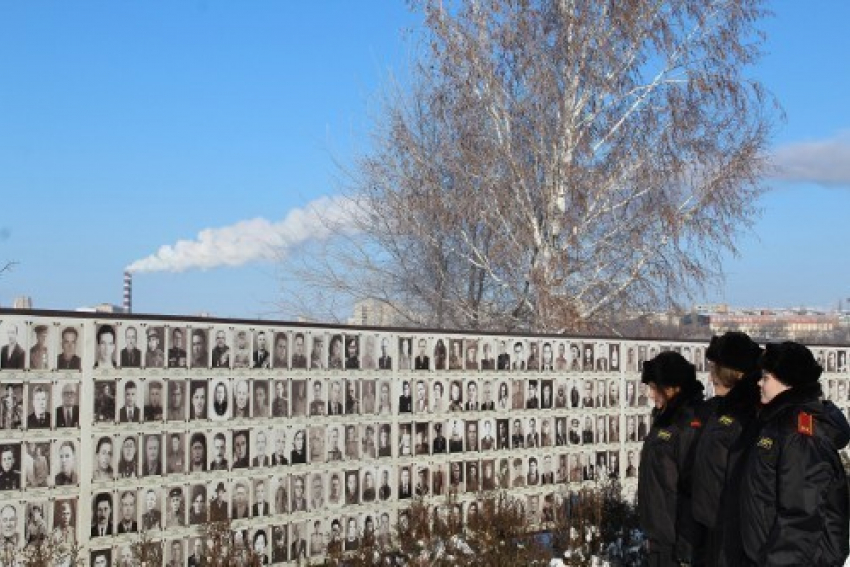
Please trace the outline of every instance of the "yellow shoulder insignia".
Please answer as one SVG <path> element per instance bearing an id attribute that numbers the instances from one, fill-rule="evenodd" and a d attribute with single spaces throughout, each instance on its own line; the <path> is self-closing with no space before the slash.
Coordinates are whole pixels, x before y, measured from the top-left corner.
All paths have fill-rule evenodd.
<path id="1" fill-rule="evenodd" d="M 772 438 L 767 437 L 764 437 L 760 438 L 757 444 L 758 447 L 768 450 L 772 448 L 773 442 L 774 442 Z"/>
<path id="2" fill-rule="evenodd" d="M 718 421 L 721 425 L 728 426 L 735 422 L 735 419 L 727 415 L 723 415 L 719 417 Z"/>
<path id="3" fill-rule="evenodd" d="M 672 436 L 672 434 L 668 431 L 664 429 L 662 429 L 658 431 L 657 437 L 662 440 L 666 441 L 669 440 Z"/>

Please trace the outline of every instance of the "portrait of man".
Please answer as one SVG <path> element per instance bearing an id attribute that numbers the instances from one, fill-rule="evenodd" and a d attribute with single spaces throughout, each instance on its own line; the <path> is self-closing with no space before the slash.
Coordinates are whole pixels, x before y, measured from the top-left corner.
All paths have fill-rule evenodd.
<path id="1" fill-rule="evenodd" d="M 311 337 L 312 341 L 310 352 L 310 368 L 320 370 L 325 368 L 324 335 L 320 334 L 316 334 Z"/>
<path id="2" fill-rule="evenodd" d="M 229 518 L 228 509 L 227 490 L 225 484 L 219 481 L 216 485 L 215 494 L 210 503 L 209 512 L 210 521 L 214 522 L 225 521 Z"/>
<path id="3" fill-rule="evenodd" d="M 526 399 L 526 409 L 538 409 L 540 406 L 538 395 L 538 384 L 537 380 L 528 380 L 528 395 Z"/>
<path id="4" fill-rule="evenodd" d="M 81 360 L 78 354 L 77 347 L 79 337 L 79 333 L 77 329 L 73 327 L 65 327 L 62 331 L 60 337 L 60 352 L 57 356 L 57 361 L 56 366 L 58 370 L 73 370 L 77 371 L 81 370 Z"/>
<path id="5" fill-rule="evenodd" d="M 426 353 L 428 344 L 427 338 L 420 338 L 417 343 L 418 347 L 417 354 L 414 360 L 414 370 L 430 370 L 430 359 Z"/>
<path id="6" fill-rule="evenodd" d="M 48 370 L 50 367 L 50 359 L 48 345 L 49 327 L 45 325 L 36 325 L 33 330 L 35 340 L 35 344 L 29 350 L 29 368 L 32 370 Z"/>
<path id="7" fill-rule="evenodd" d="M 288 380 L 273 380 L 274 396 L 271 406 L 272 417 L 289 417 L 289 411 Z"/>
<path id="8" fill-rule="evenodd" d="M 345 369 L 349 370 L 358 369 L 360 368 L 359 348 L 359 337 L 355 335 L 347 335 L 345 342 Z"/>
<path id="9" fill-rule="evenodd" d="M 498 419 L 496 423 L 497 432 L 496 441 L 497 445 L 496 446 L 498 450 L 505 450 L 510 448 L 510 440 L 508 423 L 508 419 Z"/>
<path id="10" fill-rule="evenodd" d="M 157 530 L 162 529 L 162 515 L 156 488 L 151 487 L 144 491 L 144 511 L 142 515 L 142 526 L 143 530 Z"/>
<path id="11" fill-rule="evenodd" d="M 50 468 L 50 442 L 28 442 L 26 452 L 24 453 L 23 470 L 26 481 L 27 487 L 47 487 L 49 478 Z M 5 471 L 6 467 L 2 465 L 3 451 L 3 447 L 0 445 L 0 489 L 7 484 Z M 15 457 L 15 447 L 13 446 L 12 456 Z M 14 463 L 10 469 L 14 472 L 15 468 Z M 14 477 L 12 480 L 14 485 Z"/>
<path id="12" fill-rule="evenodd" d="M 429 424 L 426 422 L 420 422 L 415 424 L 415 435 L 416 435 L 414 447 L 414 455 L 428 455 L 430 450 L 429 437 Z"/>
<path id="13" fill-rule="evenodd" d="M 320 379 L 312 380 L 312 400 L 310 403 L 310 416 L 321 416 L 326 415 L 326 403 L 323 396 L 323 385 Z"/>
<path id="14" fill-rule="evenodd" d="M 493 357 L 490 342 L 485 340 L 486 341 L 482 341 L 482 347 L 481 370 L 484 371 L 491 371 L 496 369 L 496 361 Z"/>
<path id="15" fill-rule="evenodd" d="M 467 384 L 467 401 L 464 405 L 464 409 L 467 411 L 476 411 L 479 409 L 478 404 L 478 394 L 477 383 L 474 381 L 468 381 Z"/>
<path id="16" fill-rule="evenodd" d="M 93 521 L 91 529 L 91 538 L 99 537 L 111 536 L 113 533 L 112 496 L 108 493 L 104 492 L 96 495 L 94 501 L 93 514 L 92 512 Z"/>
<path id="17" fill-rule="evenodd" d="M 432 444 L 432 448 L 433 454 L 442 454 L 447 452 L 447 442 L 446 438 L 443 434 L 443 425 L 439 422 L 435 422 L 433 425 L 434 432 Z"/>
<path id="18" fill-rule="evenodd" d="M 495 439 L 493 435 L 492 426 L 492 420 L 483 420 L 482 424 L 481 449 L 483 451 L 487 451 L 495 449 Z"/>
<path id="19" fill-rule="evenodd" d="M 249 497 L 247 485 L 242 481 L 236 481 L 233 486 L 233 496 L 231 506 L 231 520 L 246 519 L 250 517 Z"/>
<path id="20" fill-rule="evenodd" d="M 291 492 L 292 496 L 291 499 L 290 512 L 307 512 L 307 500 L 305 490 L 305 477 L 300 475 L 293 475 L 291 478 L 292 487 Z"/>
<path id="21" fill-rule="evenodd" d="M 157 476 L 162 475 L 163 471 L 161 456 L 161 439 L 159 434 L 146 434 L 144 437 L 145 447 L 143 472 L 143 476 Z"/>
<path id="22" fill-rule="evenodd" d="M 412 401 L 410 381 L 404 380 L 402 383 L 402 393 L 399 397 L 398 404 L 399 409 L 399 413 L 412 413 Z"/>
<path id="23" fill-rule="evenodd" d="M 168 493 L 168 507 L 166 517 L 166 528 L 177 528 L 186 526 L 184 499 L 183 490 L 179 487 L 172 487 Z"/>
<path id="24" fill-rule="evenodd" d="M 120 495 L 119 505 L 120 507 L 120 517 L 117 526 L 117 534 L 138 533 L 137 508 L 137 498 L 134 490 L 125 490 Z"/>
<path id="25" fill-rule="evenodd" d="M 480 406 L 480 409 L 486 411 L 491 411 L 495 409 L 495 403 L 493 399 L 492 388 L 492 382 L 489 380 L 482 382 L 483 386 L 483 400 Z"/>
<path id="26" fill-rule="evenodd" d="M 181 474 L 185 471 L 186 461 L 183 443 L 183 433 L 172 432 L 167 435 L 166 464 L 168 474 Z"/>
<path id="27" fill-rule="evenodd" d="M 292 369 L 307 369 L 307 359 L 305 353 L 305 338 L 303 333 L 296 333 L 294 337 L 294 344 L 291 363 Z"/>
<path id="28" fill-rule="evenodd" d="M 380 340 L 380 355 L 378 359 L 378 368 L 381 370 L 392 370 L 392 358 L 389 352 L 389 338 L 383 335 Z"/>
<path id="29" fill-rule="evenodd" d="M 462 424 L 461 420 L 452 420 L 451 432 L 448 444 L 450 453 L 459 453 L 463 451 L 463 438 L 461 434 Z"/>
<path id="30" fill-rule="evenodd" d="M 124 404 L 119 411 L 119 421 L 122 423 L 141 423 L 141 412 L 137 404 L 138 387 L 134 380 L 128 380 L 124 385 Z"/>
<path id="31" fill-rule="evenodd" d="M 60 405 L 55 409 L 55 422 L 57 428 L 79 427 L 79 417 L 78 386 L 74 383 L 64 383 L 61 387 Z"/>
<path id="32" fill-rule="evenodd" d="M 100 481 L 110 481 L 114 479 L 113 458 L 113 441 L 111 437 L 107 436 L 102 436 L 97 441 L 95 453 L 93 479 L 95 482 Z"/>
<path id="33" fill-rule="evenodd" d="M 49 403 L 49 385 L 45 384 L 32 384 L 30 387 L 30 407 L 33 409 L 27 418 L 27 429 L 49 429 L 51 426 L 51 416 L 48 409 Z"/>
<path id="34" fill-rule="evenodd" d="M 54 480 L 56 486 L 72 486 L 77 485 L 79 481 L 77 467 L 76 446 L 72 440 L 65 440 L 60 443 L 58 449 L 59 472 L 55 475 Z"/>
<path id="35" fill-rule="evenodd" d="M 271 367 L 271 354 L 268 348 L 268 341 L 266 332 L 261 330 L 256 333 L 255 338 L 256 347 L 254 350 L 252 359 L 253 363 L 253 368 L 267 369 Z"/>
<path id="36" fill-rule="evenodd" d="M 147 399 L 144 408 L 144 417 L 145 421 L 162 421 L 165 415 L 162 390 L 163 388 L 162 382 L 158 380 L 146 380 L 147 388 Z"/>
<path id="37" fill-rule="evenodd" d="M 19 342 L 18 335 L 19 331 L 17 325 L 12 323 L 6 323 L 7 344 L 0 348 L 0 368 L 5 369 L 24 369 L 26 354 Z"/>
<path id="38" fill-rule="evenodd" d="M 172 380 L 168 382 L 168 389 L 169 393 L 168 400 L 168 408 L 167 419 L 170 421 L 185 421 L 186 402 L 185 389 L 185 382 L 182 380 Z"/>
<path id="39" fill-rule="evenodd" d="M 412 496 L 412 489 L 410 471 L 410 467 L 404 466 L 400 467 L 399 478 L 399 499 L 410 499 Z"/>
<path id="40" fill-rule="evenodd" d="M 163 329 L 160 327 L 149 327 L 146 329 L 147 347 L 144 354 L 144 364 L 146 368 L 163 368 L 165 365 L 165 354 L 163 350 L 163 342 L 162 337 Z"/>
<path id="41" fill-rule="evenodd" d="M 512 371 L 520 371 L 526 369 L 526 362 L 524 356 L 524 345 L 522 341 L 515 341 L 513 345 L 513 361 L 511 367 Z"/>
<path id="42" fill-rule="evenodd" d="M 286 332 L 278 332 L 274 334 L 273 353 L 273 357 L 272 364 L 275 369 L 288 369 L 289 367 L 288 336 Z"/>
<path id="43" fill-rule="evenodd" d="M 569 364 L 566 354 L 566 342 L 558 342 L 557 348 L 558 352 L 557 357 L 555 361 L 555 369 L 559 372 L 563 372 L 567 371 Z"/>
<path id="44" fill-rule="evenodd" d="M 465 423 L 466 433 L 466 451 L 478 451 L 478 422 L 474 420 L 470 420 Z"/>
<path id="45" fill-rule="evenodd" d="M 215 345 L 212 350 L 212 368 L 229 368 L 231 363 L 230 354 L 230 348 L 227 342 L 227 332 L 223 329 L 219 329 L 215 331 Z"/>
<path id="46" fill-rule="evenodd" d="M 239 329 L 236 333 L 235 343 L 232 356 L 232 368 L 250 368 L 252 365 L 252 355 L 248 333 L 245 329 Z"/>
<path id="47" fill-rule="evenodd" d="M 233 433 L 233 469 L 249 468 L 249 460 L 248 456 L 249 450 L 249 430 L 240 430 Z"/>
<path id="48" fill-rule="evenodd" d="M 196 328 L 191 330 L 191 364 L 192 368 L 205 368 L 209 367 L 209 355 L 207 345 L 207 331 L 204 329 Z"/>
<path id="49" fill-rule="evenodd" d="M 461 370 L 463 367 L 462 341 L 461 339 L 452 339 L 450 341 L 449 370 Z"/>
<path id="50" fill-rule="evenodd" d="M 185 346 L 185 329 L 181 328 L 172 329 L 170 338 L 171 340 L 170 347 L 168 350 L 168 368 L 185 368 L 188 364 L 187 352 Z"/>
<path id="51" fill-rule="evenodd" d="M 237 379 L 234 385 L 233 400 L 233 419 L 246 419 L 250 417 L 250 391 L 248 379 Z"/>
<path id="52" fill-rule="evenodd" d="M 11 443 L 0 446 L 0 490 L 17 490 L 21 488 L 20 452 L 21 448 L 19 444 L 12 444 Z"/>
<path id="53" fill-rule="evenodd" d="M 553 401 L 552 392 L 553 384 L 552 380 L 542 380 L 541 383 L 541 396 L 540 407 L 543 409 L 551 409 L 553 406 Z"/>

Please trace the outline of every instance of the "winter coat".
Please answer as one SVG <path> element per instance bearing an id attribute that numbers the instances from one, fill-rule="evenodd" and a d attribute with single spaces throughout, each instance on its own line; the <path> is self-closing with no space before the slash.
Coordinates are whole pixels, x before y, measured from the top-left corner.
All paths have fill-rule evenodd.
<path id="1" fill-rule="evenodd" d="M 821 390 L 818 383 L 795 387 L 779 394 L 758 414 L 762 426 L 755 444 L 750 447 L 743 468 L 740 493 L 740 537 L 745 558 L 742 563 L 761 567 L 782 566 L 841 566 L 850 552 L 849 538 L 850 504 L 846 474 L 838 454 L 850 441 L 850 425 L 839 410 L 830 402 L 820 400 Z"/>
<path id="2" fill-rule="evenodd" d="M 702 423 L 698 413 L 702 405 L 702 385 L 696 382 L 669 401 L 664 409 L 654 413 L 652 426 L 644 442 L 641 453 L 638 490 L 638 510 L 642 527 L 650 542 L 653 553 L 660 550 L 671 558 L 690 562 L 695 530 L 691 506 L 691 477 L 695 445 Z"/>
<path id="3" fill-rule="evenodd" d="M 706 402 L 703 406 L 704 423 L 695 451 L 692 488 L 692 511 L 701 533 L 695 559 L 695 565 L 719 565 L 718 556 L 723 552 L 719 527 L 721 514 L 725 514 L 730 503 L 728 490 L 730 483 L 737 482 L 729 472 L 737 469 L 737 461 L 742 453 L 732 450 L 744 431 L 756 418 L 760 394 L 758 383 L 760 372 L 755 372 L 744 376 L 725 396 L 718 396 Z M 738 506 L 732 506 L 736 512 Z"/>

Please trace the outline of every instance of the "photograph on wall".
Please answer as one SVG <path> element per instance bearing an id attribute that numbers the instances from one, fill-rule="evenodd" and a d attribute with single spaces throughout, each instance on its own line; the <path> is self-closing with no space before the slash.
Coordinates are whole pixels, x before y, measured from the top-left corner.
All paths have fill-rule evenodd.
<path id="1" fill-rule="evenodd" d="M 163 488 L 166 495 L 166 508 L 164 521 L 165 529 L 170 530 L 187 526 L 187 495 L 183 486 L 167 486 Z"/>
<path id="2" fill-rule="evenodd" d="M 252 349 L 251 340 L 252 334 L 248 329 L 240 328 L 234 332 L 234 340 L 232 356 L 231 355 L 232 368 L 237 369 L 247 369 L 253 367 L 252 356 Z"/>
<path id="3" fill-rule="evenodd" d="M 77 486 L 79 483 L 79 467 L 80 457 L 78 454 L 78 444 L 72 440 L 64 440 L 54 443 L 53 448 L 54 453 L 51 460 L 53 465 L 54 483 L 55 486 Z"/>
<path id="4" fill-rule="evenodd" d="M 414 357 L 419 356 L 419 352 L 414 352 L 414 337 L 408 336 L 398 337 L 397 344 L 397 369 L 402 372 L 413 370 L 414 366 Z M 387 339 L 390 345 L 393 337 L 388 336 Z M 422 355 L 427 357 L 423 349 Z M 386 369 L 392 369 L 389 367 Z"/>
<path id="5" fill-rule="evenodd" d="M 207 486 L 207 493 L 209 500 L 208 511 L 209 521 L 216 522 L 227 521 L 230 517 L 230 499 L 229 488 L 230 482 L 219 480 L 210 482 Z"/>
<path id="6" fill-rule="evenodd" d="M 115 419 L 115 380 L 95 380 L 94 385 L 94 419 L 95 423 L 113 423 Z"/>
<path id="7" fill-rule="evenodd" d="M 167 380 L 168 401 L 167 402 L 167 421 L 181 422 L 186 420 L 187 397 L 186 392 L 187 381 L 180 379 L 172 379 Z"/>
<path id="8" fill-rule="evenodd" d="M 270 415 L 270 407 L 269 380 L 265 379 L 253 379 L 251 382 L 251 391 L 252 395 L 251 399 L 252 417 L 256 419 L 267 419 Z"/>
<path id="9" fill-rule="evenodd" d="M 21 443 L 17 442 L 5 442 L 0 445 L 0 491 L 20 490 L 23 486 L 22 479 L 22 450 Z"/>
<path id="10" fill-rule="evenodd" d="M 50 430 L 52 422 L 50 409 L 51 405 L 51 384 L 48 382 L 30 382 L 28 385 L 28 397 L 26 425 L 28 430 Z"/>
<path id="11" fill-rule="evenodd" d="M 344 358 L 344 338 L 342 334 L 333 334 L 330 338 L 328 353 L 328 363 L 327 368 L 330 370 L 339 370 L 343 369 L 345 363 Z"/>
<path id="12" fill-rule="evenodd" d="M 187 329 L 184 327 L 175 327 L 167 329 L 167 336 L 168 340 L 167 349 L 167 364 L 168 368 L 188 368 L 188 355 L 186 345 Z"/>
<path id="13" fill-rule="evenodd" d="M 441 379 L 433 379 L 431 387 L 430 412 L 436 414 L 441 414 L 447 411 L 448 406 L 446 401 L 445 382 Z M 427 380 L 422 382 L 427 385 Z M 416 382 L 422 381 L 421 379 Z"/>
<path id="14" fill-rule="evenodd" d="M 475 341 L 475 349 L 480 359 L 480 369 L 483 371 L 492 371 L 496 370 L 496 360 L 494 352 L 494 340 L 487 337 L 485 337 Z"/>
<path id="15" fill-rule="evenodd" d="M 144 387 L 145 392 L 143 401 L 144 411 L 143 415 L 146 422 L 155 422 L 164 421 L 166 414 L 165 407 L 166 397 L 162 380 L 153 378 L 148 378 L 137 383 L 137 387 Z M 134 415 L 133 422 L 137 422 Z"/>
<path id="16" fill-rule="evenodd" d="M 209 346 L 208 329 L 195 327 L 190 329 L 190 366 L 194 369 L 202 369 L 209 368 L 210 364 L 210 357 Z"/>
<path id="17" fill-rule="evenodd" d="M 249 453 L 250 451 L 250 430 L 246 429 L 240 429 L 232 431 L 232 451 L 231 470 L 246 469 L 250 467 Z"/>
<path id="18" fill-rule="evenodd" d="M 307 369 L 307 347 L 304 333 L 299 331 L 294 334 L 292 341 L 292 349 L 290 365 L 292 369 Z"/>
<path id="19" fill-rule="evenodd" d="M 360 342 L 360 353 L 359 368 L 366 370 L 373 370 L 377 369 L 378 352 L 377 351 L 377 335 L 373 333 L 363 333 Z"/>
<path id="20" fill-rule="evenodd" d="M 165 458 L 166 474 L 170 475 L 175 474 L 185 474 L 188 460 L 186 455 L 185 442 L 185 433 L 178 431 L 172 431 L 164 433 L 165 443 Z"/>
<path id="21" fill-rule="evenodd" d="M 94 438 L 94 444 L 95 450 L 94 455 L 92 473 L 92 481 L 98 483 L 110 482 L 115 478 L 114 470 L 114 438 L 111 436 L 104 435 Z"/>
<path id="22" fill-rule="evenodd" d="M 251 484 L 249 479 L 239 477 L 233 480 L 231 487 L 230 519 L 233 520 L 247 519 L 251 517 L 250 503 L 251 495 Z"/>
<path id="23" fill-rule="evenodd" d="M 2 347 L 0 347 L 0 370 L 22 370 L 26 368 L 26 354 L 27 343 L 26 327 L 22 322 L 6 320 L 8 321 L 0 321 L 0 335 L 5 341 Z"/>
<path id="24" fill-rule="evenodd" d="M 420 336 L 418 337 L 412 337 L 410 341 L 411 346 L 415 345 L 413 364 L 413 369 L 419 371 L 427 371 L 431 369 L 431 358 L 428 338 Z M 402 342 L 402 349 L 405 345 Z M 403 356 L 403 350 L 400 356 Z"/>
<path id="25" fill-rule="evenodd" d="M 251 417 L 251 392 L 250 394 L 251 385 L 250 380 L 243 378 L 236 378 L 233 383 L 232 409 L 231 415 L 233 419 L 247 419 Z"/>
<path id="26" fill-rule="evenodd" d="M 112 548 L 101 548 L 92 550 L 89 555 L 90 556 L 89 563 L 92 567 L 112 567 Z"/>
<path id="27" fill-rule="evenodd" d="M 187 461 L 187 469 L 190 474 L 206 472 L 208 459 L 208 446 L 207 437 L 203 432 L 195 431 L 190 434 L 189 439 L 189 455 Z"/>
<path id="28" fill-rule="evenodd" d="M 60 331 L 57 335 L 56 360 L 55 368 L 60 371 L 81 371 L 82 367 L 81 360 L 81 348 L 83 343 L 82 330 L 81 326 L 66 325 L 62 327 Z"/>
<path id="29" fill-rule="evenodd" d="M 117 334 L 115 326 L 111 324 L 101 324 L 96 326 L 95 365 L 95 369 L 115 369 L 117 366 L 116 354 L 117 348 Z M 10 342 L 13 337 L 9 335 Z"/>
<path id="30" fill-rule="evenodd" d="M 309 368 L 312 370 L 322 370 L 326 368 L 327 355 L 325 351 L 326 341 L 324 333 L 318 332 L 313 332 L 308 336 L 310 344 L 309 349 Z"/>
<path id="31" fill-rule="evenodd" d="M 26 442 L 21 456 L 22 460 L 21 465 L 23 475 L 27 488 L 45 488 L 52 485 L 52 478 L 50 474 L 52 453 L 51 448 L 52 441 L 47 440 L 42 441 Z M 10 472 L 5 474 L 5 462 L 3 467 L 3 479 L 0 483 L 0 487 L 10 484 L 14 484 L 14 477 L 15 463 L 10 468 Z M 10 455 L 15 458 L 13 450 Z"/>
<path id="32" fill-rule="evenodd" d="M 39 500 L 35 501 L 29 500 L 22 509 L 25 513 L 24 530 L 23 534 L 25 546 L 38 546 L 43 544 L 47 541 L 51 534 L 49 518 L 49 513 L 51 509 L 50 502 L 46 500 Z M 5 521 L 11 518 L 5 517 L 0 511 L 0 521 Z M 11 540 L 4 540 L 4 547 L 10 544 Z"/>
<path id="33" fill-rule="evenodd" d="M 53 354 L 51 351 L 52 340 L 51 342 L 51 328 L 45 324 L 36 324 L 31 326 L 29 344 L 30 344 L 28 360 L 29 360 L 29 370 L 44 371 L 50 370 L 53 366 Z"/>
<path id="34" fill-rule="evenodd" d="M 229 389 L 229 381 L 226 379 L 215 379 L 210 382 L 212 389 L 212 395 L 210 398 L 209 418 L 215 421 L 222 421 L 230 419 L 231 413 L 231 407 Z"/>
<path id="35" fill-rule="evenodd" d="M 443 338 L 437 338 L 434 344 L 433 355 L 433 369 L 439 371 L 448 369 L 448 353 L 447 340 Z"/>
<path id="36" fill-rule="evenodd" d="M 192 421 L 206 420 L 208 415 L 208 380 L 192 380 L 187 382 L 188 386 L 189 402 L 189 419 Z"/>
<path id="37" fill-rule="evenodd" d="M 274 369 L 282 370 L 289 368 L 289 339 L 287 331 L 278 331 L 273 334 L 273 354 L 271 364 Z"/>
<path id="38" fill-rule="evenodd" d="M 162 434 L 158 433 L 149 433 L 143 435 L 142 472 L 142 476 L 147 477 L 152 477 L 164 475 L 164 468 L 162 460 L 163 451 L 162 444 Z"/>
<path id="39" fill-rule="evenodd" d="M 538 341 L 534 340 L 530 340 L 528 343 L 528 351 L 525 370 L 535 372 L 540 370 L 540 346 Z"/>
<path id="40" fill-rule="evenodd" d="M 512 398 L 510 392 L 510 381 L 505 379 L 501 379 L 497 381 L 496 380 L 497 396 L 495 404 L 495 409 L 501 412 L 509 410 L 512 408 Z"/>
<path id="41" fill-rule="evenodd" d="M 272 355 L 269 349 L 271 346 L 271 339 L 273 335 L 272 331 L 266 332 L 263 328 L 254 333 L 254 352 L 251 361 L 251 367 L 259 369 L 269 369 L 272 365 Z"/>
<path id="42" fill-rule="evenodd" d="M 230 334 L 228 330 L 224 328 L 214 328 L 211 333 L 213 340 L 213 345 L 211 351 L 211 364 L 212 368 L 216 368 L 227 369 L 231 367 L 231 358 L 232 356 L 230 344 Z"/>
<path id="43" fill-rule="evenodd" d="M 525 341 L 519 338 L 510 340 L 512 353 L 511 360 L 511 371 L 524 371 L 526 368 L 526 358 Z"/>
<path id="44" fill-rule="evenodd" d="M 165 328 L 161 326 L 149 326 L 145 329 L 146 347 L 143 354 L 143 364 L 145 368 L 164 368 L 166 363 L 164 334 L 165 336 Z"/>
<path id="45" fill-rule="evenodd" d="M 117 453 L 116 477 L 120 479 L 137 477 L 139 474 L 141 459 L 140 443 L 138 434 L 130 434 L 126 435 L 121 435 L 115 440 L 120 442 Z"/>
<path id="46" fill-rule="evenodd" d="M 57 544 L 74 545 L 77 541 L 77 498 L 61 498 L 53 501 L 52 520 L 52 537 Z"/>
<path id="47" fill-rule="evenodd" d="M 91 539 L 113 536 L 114 524 L 113 494 L 109 491 L 102 491 L 94 494 L 92 498 L 92 506 L 90 535 Z"/>
<path id="48" fill-rule="evenodd" d="M 118 410 L 118 422 L 122 424 L 137 424 L 142 422 L 143 412 L 139 404 L 142 398 L 142 394 L 140 388 L 143 382 L 137 379 L 117 380 L 118 400 L 120 406 Z M 104 399 L 104 404 L 108 403 L 108 399 Z M 97 397 L 94 404 L 98 405 Z M 99 415 L 101 411 L 95 411 Z"/>

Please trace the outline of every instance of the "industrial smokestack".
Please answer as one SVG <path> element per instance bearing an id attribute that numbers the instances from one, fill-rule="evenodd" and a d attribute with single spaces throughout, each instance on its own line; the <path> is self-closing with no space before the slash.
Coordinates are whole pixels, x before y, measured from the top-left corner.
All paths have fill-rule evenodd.
<path id="1" fill-rule="evenodd" d="M 128 271 L 124 271 L 123 288 L 123 308 L 125 313 L 132 313 L 132 273 Z"/>

